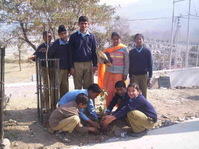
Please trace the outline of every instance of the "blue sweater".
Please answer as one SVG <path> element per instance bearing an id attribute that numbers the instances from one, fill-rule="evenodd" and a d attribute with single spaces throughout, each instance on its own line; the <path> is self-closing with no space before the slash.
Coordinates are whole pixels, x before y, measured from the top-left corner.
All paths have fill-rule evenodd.
<path id="1" fill-rule="evenodd" d="M 147 100 L 143 95 L 140 95 L 137 97 L 129 100 L 129 103 L 125 106 L 124 106 L 117 112 L 113 114 L 117 119 L 119 119 L 126 116 L 127 113 L 134 110 L 138 110 L 142 112 L 147 116 L 153 119 L 154 122 L 158 121 L 157 120 L 157 114 L 154 108 Z"/>
<path id="2" fill-rule="evenodd" d="M 34 55 L 36 56 L 36 59 L 41 59 L 44 61 L 41 61 L 41 65 L 44 67 L 46 67 L 46 60 L 45 62 L 46 56 L 47 46 L 49 47 L 52 46 L 52 43 L 51 43 L 47 45 L 48 44 L 46 43 L 42 43 L 42 45 L 41 43 L 33 54 Z"/>
<path id="3" fill-rule="evenodd" d="M 145 47 L 142 47 L 144 48 L 140 51 L 139 51 L 135 48 L 131 50 L 130 49 L 129 56 L 129 77 L 132 77 L 132 75 L 140 75 L 147 74 L 148 71 L 149 75 L 149 78 L 153 77 L 152 76 L 152 58 L 150 50 Z"/>
<path id="4" fill-rule="evenodd" d="M 75 33 L 71 35 L 69 41 L 71 48 L 72 54 L 72 58 L 73 62 L 87 62 L 92 61 L 93 65 L 93 66 L 97 66 L 97 62 L 96 47 L 96 42 L 95 38 L 93 34 L 89 33 L 89 35 L 82 36 L 79 32 L 75 32 Z"/>
<path id="5" fill-rule="evenodd" d="M 58 105 L 62 105 L 70 102 L 75 100 L 77 95 L 81 93 L 86 94 L 88 97 L 88 91 L 85 89 L 81 89 L 83 90 L 75 90 L 68 92 L 63 96 L 61 98 L 58 103 Z M 87 104 L 87 109 L 86 107 L 87 112 L 92 119 L 97 120 L 98 118 L 97 113 L 96 113 L 94 104 L 92 99 L 89 99 L 89 100 Z M 89 120 L 91 120 L 83 113 L 85 113 L 85 109 L 80 109 L 80 113 L 79 114 L 82 119 L 86 121 Z"/>
<path id="6" fill-rule="evenodd" d="M 52 58 L 59 59 L 59 63 L 60 69 L 67 69 L 69 70 L 72 66 L 72 57 L 70 47 L 68 43 L 64 44 L 60 44 L 60 40 L 59 42 L 60 39 L 57 39 L 49 49 L 49 54 L 48 52 L 49 58 Z"/>

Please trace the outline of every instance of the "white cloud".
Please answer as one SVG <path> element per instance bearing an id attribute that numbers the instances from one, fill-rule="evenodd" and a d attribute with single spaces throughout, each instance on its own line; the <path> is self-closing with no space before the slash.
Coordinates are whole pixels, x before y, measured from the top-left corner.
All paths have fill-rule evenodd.
<path id="1" fill-rule="evenodd" d="M 104 3 L 105 3 L 109 5 L 118 6 L 116 5 L 125 6 L 129 4 L 130 4 L 134 3 L 140 0 L 102 0 L 99 2 L 103 4 Z"/>

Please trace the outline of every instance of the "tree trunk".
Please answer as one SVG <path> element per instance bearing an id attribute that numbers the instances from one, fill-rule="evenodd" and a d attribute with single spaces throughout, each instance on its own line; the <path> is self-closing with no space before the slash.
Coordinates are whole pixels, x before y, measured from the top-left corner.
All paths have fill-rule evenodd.
<path id="1" fill-rule="evenodd" d="M 27 32 L 24 26 L 24 23 L 20 21 L 20 26 L 22 30 L 23 36 L 24 37 L 19 39 L 21 39 L 27 43 L 29 45 L 36 51 L 36 46 L 29 40 L 27 36 Z"/>

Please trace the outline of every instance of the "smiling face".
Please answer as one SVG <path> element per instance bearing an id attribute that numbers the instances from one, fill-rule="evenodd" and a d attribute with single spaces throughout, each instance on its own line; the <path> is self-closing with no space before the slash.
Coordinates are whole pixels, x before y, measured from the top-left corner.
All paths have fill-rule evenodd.
<path id="1" fill-rule="evenodd" d="M 130 98 L 136 98 L 139 94 L 139 92 L 136 88 L 132 87 L 128 87 L 128 88 L 127 92 Z"/>
<path id="2" fill-rule="evenodd" d="M 78 23 L 80 30 L 80 32 L 84 32 L 83 33 L 87 31 L 88 29 L 89 24 L 86 20 L 85 22 L 82 21 Z"/>
<path id="3" fill-rule="evenodd" d="M 120 87 L 116 87 L 116 93 L 121 96 L 125 94 L 126 92 L 126 88 Z"/>
<path id="4" fill-rule="evenodd" d="M 116 46 L 120 44 L 121 40 L 119 36 L 114 36 L 111 38 L 113 46 Z"/>
<path id="5" fill-rule="evenodd" d="M 144 41 L 142 37 L 142 36 L 138 35 L 135 39 L 135 43 L 137 47 L 141 47 L 144 43 Z"/>

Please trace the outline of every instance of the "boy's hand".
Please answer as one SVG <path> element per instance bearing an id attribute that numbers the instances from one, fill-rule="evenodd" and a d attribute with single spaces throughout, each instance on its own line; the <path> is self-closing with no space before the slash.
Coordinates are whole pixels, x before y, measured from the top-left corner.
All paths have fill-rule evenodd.
<path id="1" fill-rule="evenodd" d="M 91 120 L 89 120 L 87 121 L 91 124 L 90 125 L 96 128 L 100 128 L 100 125 L 98 123 Z"/>
<path id="2" fill-rule="evenodd" d="M 108 128 L 107 127 L 110 123 L 116 119 L 116 117 L 111 115 L 106 115 L 108 116 L 104 116 L 102 119 L 101 123 L 104 128 Z"/>
<path id="3" fill-rule="evenodd" d="M 147 85 L 150 89 L 152 85 L 152 83 L 151 78 L 148 78 L 147 81 Z"/>
<path id="4" fill-rule="evenodd" d="M 90 132 L 97 133 L 98 132 L 97 128 L 93 127 L 88 127 L 88 131 Z"/>
<path id="5" fill-rule="evenodd" d="M 124 82 L 127 78 L 127 75 L 123 75 L 123 78 L 122 78 Z"/>
<path id="6" fill-rule="evenodd" d="M 37 56 L 32 56 L 28 58 L 30 60 L 35 61 L 36 57 Z"/>
<path id="7" fill-rule="evenodd" d="M 97 70 L 97 67 L 95 66 L 93 66 L 93 71 L 92 69 L 93 73 L 94 75 Z"/>
<path id="8" fill-rule="evenodd" d="M 74 68 L 71 68 L 70 71 L 70 75 L 74 75 L 75 71 Z"/>

